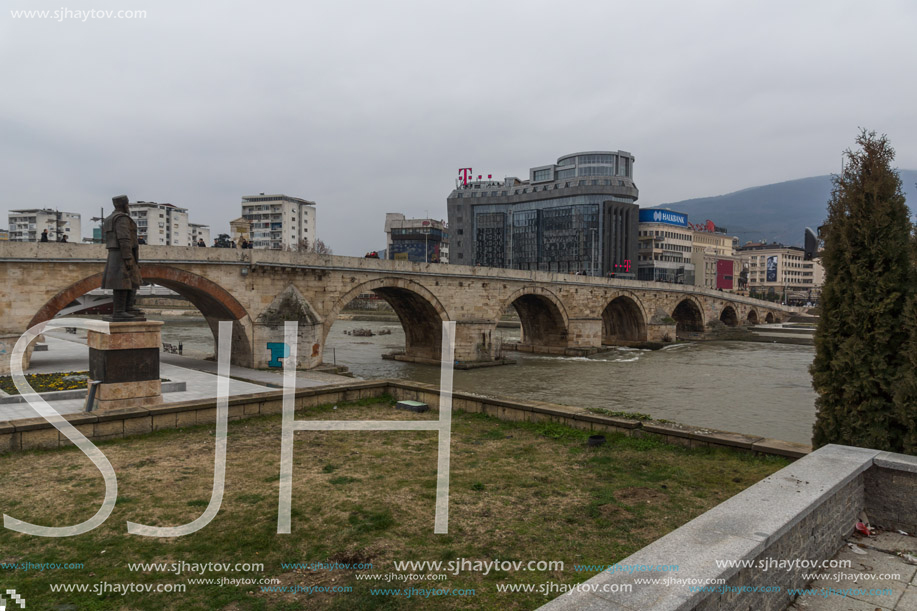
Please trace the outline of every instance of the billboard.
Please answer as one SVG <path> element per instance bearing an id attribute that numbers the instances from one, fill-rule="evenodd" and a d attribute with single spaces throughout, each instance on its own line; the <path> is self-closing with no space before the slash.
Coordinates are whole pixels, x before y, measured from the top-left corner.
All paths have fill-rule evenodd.
<path id="1" fill-rule="evenodd" d="M 777 255 L 767 256 L 766 265 L 766 282 L 777 282 Z"/>
<path id="2" fill-rule="evenodd" d="M 639 212 L 639 222 L 644 223 L 662 223 L 686 227 L 688 226 L 687 215 L 666 210 L 656 209 L 641 209 Z"/>
<path id="3" fill-rule="evenodd" d="M 716 289 L 730 290 L 734 288 L 733 283 L 733 260 L 716 260 Z"/>

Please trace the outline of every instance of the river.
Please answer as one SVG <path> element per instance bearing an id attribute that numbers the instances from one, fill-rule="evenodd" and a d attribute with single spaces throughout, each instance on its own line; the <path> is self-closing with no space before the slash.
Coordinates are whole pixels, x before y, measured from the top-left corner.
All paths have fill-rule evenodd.
<path id="1" fill-rule="evenodd" d="M 813 346 L 736 342 L 700 342 L 673 345 L 656 351 L 619 348 L 590 357 L 556 357 L 507 352 L 518 364 L 454 372 L 454 389 L 487 395 L 524 398 L 576 406 L 645 413 L 653 418 L 810 444 L 815 398 L 808 369 L 815 355 Z M 404 348 L 404 334 L 399 323 L 339 321 L 332 328 L 325 351 L 325 361 L 345 365 L 358 377 L 407 379 L 434 384 L 440 381 L 437 367 L 381 359 L 381 354 Z M 163 341 L 175 344 L 181 341 L 188 356 L 213 355 L 213 340 L 208 326 L 200 319 L 169 319 L 163 329 Z M 391 335 L 356 337 L 343 333 L 357 328 L 390 329 Z M 506 339 L 518 338 L 518 329 L 499 329 Z"/>

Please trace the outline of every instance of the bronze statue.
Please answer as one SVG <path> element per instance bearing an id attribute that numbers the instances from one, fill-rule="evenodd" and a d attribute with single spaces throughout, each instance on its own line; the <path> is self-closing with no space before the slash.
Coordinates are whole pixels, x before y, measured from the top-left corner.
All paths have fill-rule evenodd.
<path id="1" fill-rule="evenodd" d="M 113 197 L 115 211 L 103 220 L 103 239 L 108 251 L 108 257 L 102 280 L 102 289 L 113 289 L 113 308 L 112 321 L 144 321 L 143 312 L 134 306 L 136 292 L 141 284 L 141 276 L 139 264 L 139 251 L 137 227 L 128 210 L 128 197 L 124 195 Z"/>

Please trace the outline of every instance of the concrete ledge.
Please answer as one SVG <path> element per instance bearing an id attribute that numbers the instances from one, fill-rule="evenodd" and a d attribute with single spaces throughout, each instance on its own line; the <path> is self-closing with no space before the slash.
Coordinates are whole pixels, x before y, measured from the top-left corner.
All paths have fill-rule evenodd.
<path id="1" fill-rule="evenodd" d="M 764 439 L 753 444 L 752 449 L 757 452 L 794 458 L 800 458 L 811 452 L 811 447 L 796 443 L 773 439 Z"/>
<path id="2" fill-rule="evenodd" d="M 879 467 L 912 473 L 917 473 L 917 456 L 911 456 L 887 452 L 880 452 L 874 460 L 874 464 Z"/>

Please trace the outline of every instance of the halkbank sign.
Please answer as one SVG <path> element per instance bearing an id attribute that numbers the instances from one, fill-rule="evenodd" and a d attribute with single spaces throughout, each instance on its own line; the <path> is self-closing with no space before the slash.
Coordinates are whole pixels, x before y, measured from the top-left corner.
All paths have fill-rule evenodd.
<path id="1" fill-rule="evenodd" d="M 639 212 L 639 222 L 654 223 L 663 223 L 686 227 L 688 224 L 687 219 L 687 215 L 666 210 L 656 209 L 641 209 Z"/>

